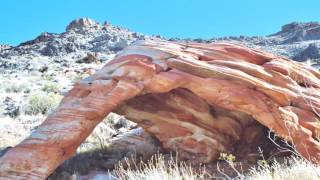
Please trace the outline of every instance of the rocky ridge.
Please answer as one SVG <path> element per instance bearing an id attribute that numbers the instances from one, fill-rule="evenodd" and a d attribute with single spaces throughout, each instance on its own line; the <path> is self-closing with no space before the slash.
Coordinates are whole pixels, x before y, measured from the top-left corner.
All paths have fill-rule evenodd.
<path id="1" fill-rule="evenodd" d="M 282 26 L 281 31 L 278 32 L 269 36 L 271 38 L 279 38 L 279 43 L 284 44 L 286 44 L 298 42 L 312 40 L 320 40 L 320 23 L 316 22 L 312 22 L 304 23 L 293 22 Z"/>
<path id="2" fill-rule="evenodd" d="M 126 29 L 114 26 L 107 22 L 100 24 L 89 18 L 79 18 L 69 23 L 66 28 L 66 31 L 62 33 L 52 33 L 44 32 L 34 39 L 20 44 L 14 47 L 7 45 L 0 45 L 0 69 L 18 69 L 22 70 L 36 68 L 42 68 L 38 65 L 44 63 L 44 61 L 37 62 L 33 60 L 38 58 L 51 59 L 50 62 L 55 61 L 62 64 L 69 63 L 80 58 L 85 57 L 87 53 L 97 53 L 102 62 L 109 59 L 111 55 L 118 52 L 133 42 L 137 40 L 151 39 L 156 37 L 147 36 L 140 33 L 133 32 Z M 308 53 L 311 48 L 307 49 L 311 43 L 319 50 L 320 44 L 320 24 L 316 22 L 302 23 L 294 22 L 289 24 L 284 25 L 279 32 L 273 34 L 268 36 L 240 36 L 238 37 L 232 36 L 208 39 L 186 39 L 172 38 L 168 40 L 175 41 L 216 42 L 223 41 L 238 43 L 254 48 L 262 49 L 269 52 L 298 60 L 300 52 L 304 56 L 298 61 L 304 61 L 310 59 L 318 61 L 320 57 Z M 159 36 L 158 38 L 164 38 Z"/>
<path id="3" fill-rule="evenodd" d="M 0 68 L 5 69 L 25 70 L 27 69 L 33 68 L 38 65 L 34 59 L 41 58 L 45 59 L 46 63 L 69 63 L 82 57 L 89 52 L 95 53 L 99 53 L 101 61 L 105 61 L 109 59 L 109 56 L 116 53 L 133 42 L 140 39 L 145 39 L 147 36 L 137 33 L 106 23 L 102 25 L 88 18 L 81 18 L 71 22 L 67 27 L 65 32 L 59 34 L 57 33 L 49 33 L 47 32 L 43 33 L 34 39 L 20 44 L 18 46 L 14 47 L 1 46 L 0 61 Z M 42 59 L 39 64 L 45 63 Z"/>
<path id="4" fill-rule="evenodd" d="M 304 23 L 294 22 L 282 26 L 281 30 L 279 32 L 266 36 L 252 36 L 254 37 L 246 36 L 241 36 L 237 37 L 233 36 L 217 38 L 213 38 L 205 42 L 215 42 L 224 41 L 238 43 L 243 44 L 249 47 L 254 48 L 261 49 L 268 52 L 278 55 L 294 59 L 300 61 L 312 60 L 313 61 L 311 65 L 314 64 L 316 65 L 320 60 L 319 56 L 315 56 L 313 52 L 309 53 L 309 49 L 305 52 L 304 52 L 311 44 L 319 50 L 320 44 L 320 24 L 317 22 L 310 22 Z M 299 59 L 300 53 L 305 54 Z M 199 40 L 203 41 L 202 39 Z"/>
<path id="5" fill-rule="evenodd" d="M 0 44 L 0 52 L 4 51 L 11 48 L 12 46 L 5 44 Z"/>

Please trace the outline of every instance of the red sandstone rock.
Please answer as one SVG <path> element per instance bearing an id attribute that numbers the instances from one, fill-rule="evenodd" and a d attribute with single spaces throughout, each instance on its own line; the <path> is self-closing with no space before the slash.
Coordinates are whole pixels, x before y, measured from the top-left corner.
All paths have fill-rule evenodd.
<path id="1" fill-rule="evenodd" d="M 63 100 L 56 112 L 50 115 L 44 123 L 28 138 L 4 155 L 0 160 L 0 176 L 4 178 L 21 179 L 25 178 L 42 179 L 48 176 L 60 164 L 74 154 L 75 150 L 105 116 L 112 111 L 124 115 L 158 138 L 164 148 L 170 150 L 178 150 L 183 158 L 193 161 L 202 162 L 208 162 L 217 159 L 220 152 L 232 152 L 234 145 L 241 140 L 251 143 L 260 130 L 254 127 L 259 123 L 274 131 L 277 135 L 291 142 L 302 156 L 316 163 L 320 164 L 319 122 L 317 113 L 320 109 L 320 73 L 313 69 L 302 64 L 256 50 L 237 45 L 221 43 L 207 44 L 190 43 L 186 44 L 161 41 L 143 41 L 125 49 L 99 71 L 77 84 Z"/>

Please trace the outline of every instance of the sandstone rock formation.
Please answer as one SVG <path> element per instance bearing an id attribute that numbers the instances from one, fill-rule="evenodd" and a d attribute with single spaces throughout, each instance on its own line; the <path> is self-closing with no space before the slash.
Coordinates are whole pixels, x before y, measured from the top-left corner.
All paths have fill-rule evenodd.
<path id="1" fill-rule="evenodd" d="M 142 41 L 125 49 L 99 71 L 77 84 L 63 100 L 58 109 L 28 138 L 15 147 L 9 150 L 0 160 L 0 177 L 19 179 L 27 178 L 36 179 L 44 179 L 61 163 L 73 155 L 76 149 L 91 132 L 96 125 L 110 112 L 116 112 L 139 124 L 148 132 L 156 137 L 166 150 L 177 150 L 182 158 L 196 162 L 207 162 L 217 159 L 220 152 L 232 152 L 234 145 L 240 141 L 251 142 L 260 131 L 257 127 L 257 123 L 261 124 L 273 131 L 279 136 L 291 142 L 299 153 L 304 157 L 316 163 L 320 163 L 320 150 L 319 135 L 320 125 L 317 112 L 320 108 L 320 73 L 314 69 L 293 61 L 256 50 L 237 45 L 222 43 L 203 44 L 195 43 L 178 43 L 162 41 Z"/>

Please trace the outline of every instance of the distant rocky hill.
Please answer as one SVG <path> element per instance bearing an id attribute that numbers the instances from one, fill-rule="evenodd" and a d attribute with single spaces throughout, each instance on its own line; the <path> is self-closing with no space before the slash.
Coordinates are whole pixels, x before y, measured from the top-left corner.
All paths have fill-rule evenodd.
<path id="1" fill-rule="evenodd" d="M 5 50 L 12 48 L 11 47 L 10 45 L 2 44 L 4 45 L 0 44 L 0 52 L 1 52 Z"/>
<path id="2" fill-rule="evenodd" d="M 278 42 L 282 44 L 286 44 L 304 41 L 315 40 L 320 40 L 320 25 L 318 22 L 314 22 L 302 23 L 292 22 L 294 23 L 287 24 L 283 26 L 282 27 L 281 31 L 278 32 L 272 35 L 268 36 L 270 38 L 278 38 Z"/>
<path id="3" fill-rule="evenodd" d="M 87 53 L 96 53 L 101 61 L 107 60 L 112 55 L 116 53 L 136 40 L 144 39 L 148 37 L 142 34 L 130 31 L 126 29 L 114 26 L 106 22 L 104 24 L 100 24 L 88 18 L 81 18 L 71 22 L 66 28 L 66 31 L 62 33 L 52 33 L 44 32 L 34 39 L 20 44 L 18 46 L 12 47 L 5 45 L 1 45 L 0 58 L 0 68 L 5 69 L 18 69 L 22 70 L 31 69 L 35 66 L 40 67 L 44 65 L 38 65 L 40 64 L 56 63 L 54 61 L 58 63 L 70 63 L 86 56 Z M 46 59 L 38 61 L 34 59 Z"/>
<path id="4" fill-rule="evenodd" d="M 116 53 L 121 50 L 126 46 L 137 40 L 146 39 L 155 37 L 148 36 L 125 29 L 120 27 L 114 26 L 107 22 L 100 24 L 89 18 L 80 18 L 73 21 L 66 27 L 66 31 L 61 34 L 44 32 L 34 39 L 20 44 L 16 47 L 12 47 L 8 45 L 0 45 L 0 68 L 7 68 L 11 66 L 21 69 L 26 68 L 23 64 L 24 59 L 28 57 L 28 61 L 34 57 L 55 57 L 55 59 L 75 59 L 83 57 L 89 52 L 99 54 L 102 60 L 108 59 L 108 55 Z M 280 31 L 268 36 L 242 36 L 236 37 L 232 36 L 207 39 L 185 39 L 171 38 L 172 41 L 186 41 L 211 42 L 224 41 L 238 43 L 268 51 L 276 54 L 285 56 L 300 61 L 304 61 L 308 59 L 320 60 L 319 47 L 320 49 L 320 23 L 316 22 L 300 23 L 295 22 L 282 26 Z M 19 62 L 15 62 L 15 57 L 19 57 Z"/>
<path id="5" fill-rule="evenodd" d="M 223 41 L 227 41 L 231 42 L 240 43 L 250 47 L 261 49 L 275 54 L 284 56 L 295 60 L 300 61 L 313 60 L 311 61 L 315 66 L 319 66 L 317 64 L 320 60 L 320 56 L 319 52 L 320 46 L 320 23 L 316 22 L 312 22 L 302 23 L 295 22 L 284 25 L 279 32 L 266 36 L 256 36 L 252 37 L 248 36 L 230 37 L 214 38 L 209 40 L 209 42 Z"/>
<path id="6" fill-rule="evenodd" d="M 1 56 L 4 58 L 16 55 L 21 55 L 28 54 L 32 55 L 55 56 L 63 55 L 79 51 L 85 51 L 110 53 L 114 53 L 120 50 L 124 47 L 128 45 L 132 42 L 139 39 L 143 39 L 146 37 L 143 35 L 138 33 L 132 32 L 126 29 L 114 26 L 106 22 L 104 24 L 100 24 L 88 18 L 81 18 L 73 21 L 66 27 L 66 31 L 60 34 L 44 32 L 34 39 L 20 44 L 19 45 L 1 53 Z"/>

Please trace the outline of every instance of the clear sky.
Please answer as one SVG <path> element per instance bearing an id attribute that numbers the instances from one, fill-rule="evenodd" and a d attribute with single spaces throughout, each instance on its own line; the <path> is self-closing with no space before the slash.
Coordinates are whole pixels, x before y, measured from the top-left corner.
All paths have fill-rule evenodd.
<path id="1" fill-rule="evenodd" d="M 140 32 L 151 35 L 159 34 L 165 37 L 175 37 L 206 38 L 230 35 L 267 35 L 278 31 L 282 25 L 294 21 L 320 21 L 320 0 L 0 0 L 0 44 L 5 43 L 15 45 L 27 40 L 33 39 L 42 32 L 63 32 L 67 24 L 72 20 L 79 17 L 89 17 L 101 23 L 107 21 L 113 24 L 128 28 L 134 31 Z"/>

